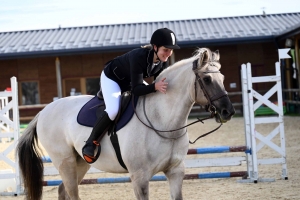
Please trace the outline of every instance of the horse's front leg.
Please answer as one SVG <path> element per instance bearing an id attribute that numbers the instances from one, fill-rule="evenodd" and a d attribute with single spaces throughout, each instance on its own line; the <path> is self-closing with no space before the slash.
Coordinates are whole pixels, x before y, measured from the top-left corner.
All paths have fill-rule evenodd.
<path id="1" fill-rule="evenodd" d="M 152 176 L 147 170 L 143 170 L 142 169 L 130 174 L 130 176 L 131 180 L 135 195 L 138 200 L 148 200 L 149 198 L 149 181 Z"/>
<path id="2" fill-rule="evenodd" d="M 164 172 L 167 178 L 169 183 L 171 199 L 174 200 L 181 200 L 183 199 L 182 194 L 182 188 L 183 180 L 185 173 L 185 169 L 184 164 L 182 161 L 181 164 L 178 165 L 170 168 Z"/>

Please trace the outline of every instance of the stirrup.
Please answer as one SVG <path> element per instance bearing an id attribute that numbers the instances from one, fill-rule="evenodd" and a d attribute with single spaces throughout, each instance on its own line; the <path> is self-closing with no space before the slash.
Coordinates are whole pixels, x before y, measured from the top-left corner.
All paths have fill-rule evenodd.
<path id="1" fill-rule="evenodd" d="M 84 154 L 83 150 L 87 144 L 84 145 L 82 149 L 82 154 L 85 161 L 89 164 L 91 164 L 95 162 L 99 157 L 101 152 L 101 148 L 100 144 L 96 141 L 93 141 L 93 145 L 94 143 L 97 147 L 97 152 L 95 156 L 90 156 L 86 154 Z"/>

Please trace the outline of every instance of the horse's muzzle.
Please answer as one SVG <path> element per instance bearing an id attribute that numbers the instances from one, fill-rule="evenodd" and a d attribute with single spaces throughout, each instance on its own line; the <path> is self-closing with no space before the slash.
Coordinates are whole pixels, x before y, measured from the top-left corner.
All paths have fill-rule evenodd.
<path id="1" fill-rule="evenodd" d="M 235 114 L 235 110 L 233 106 L 231 106 L 231 109 L 226 109 L 224 108 L 219 111 L 215 114 L 215 118 L 216 122 L 221 123 L 226 123 L 226 122 L 231 120 L 232 116 Z"/>

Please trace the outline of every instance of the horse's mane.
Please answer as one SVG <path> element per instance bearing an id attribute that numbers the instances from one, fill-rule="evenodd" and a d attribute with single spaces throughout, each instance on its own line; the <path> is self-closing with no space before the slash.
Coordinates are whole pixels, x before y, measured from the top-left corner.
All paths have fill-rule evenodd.
<path id="1" fill-rule="evenodd" d="M 199 59 L 200 51 L 199 53 L 200 49 L 200 48 L 198 49 L 194 52 L 192 57 L 184 59 L 181 60 L 176 62 L 169 67 L 168 69 L 171 68 L 173 69 L 178 68 L 185 65 L 190 63 L 197 59 L 198 57 Z"/>
<path id="2" fill-rule="evenodd" d="M 214 66 L 218 68 L 218 70 L 219 70 L 221 66 L 219 63 L 219 61 L 214 59 L 215 58 L 214 56 L 216 55 L 214 51 L 213 53 L 209 48 L 198 48 L 193 52 L 193 56 L 189 58 L 183 59 L 179 61 L 176 62 L 170 66 L 165 70 L 163 70 L 161 74 L 160 74 L 158 78 L 162 75 L 162 77 L 165 73 L 169 73 L 172 71 L 178 71 L 176 70 L 184 66 L 190 66 L 191 63 L 195 60 L 199 58 L 204 53 L 206 57 L 206 62 L 204 63 L 211 62 L 215 62 L 219 64 L 214 65 Z"/>
<path id="3" fill-rule="evenodd" d="M 193 52 L 193 56 L 189 58 L 184 59 L 174 63 L 174 64 L 169 67 L 169 68 L 171 67 L 172 69 L 180 67 L 190 63 L 199 58 L 202 52 L 205 50 L 209 53 L 207 53 L 208 60 L 212 60 L 212 54 L 213 54 L 210 49 L 206 48 L 198 48 Z"/>

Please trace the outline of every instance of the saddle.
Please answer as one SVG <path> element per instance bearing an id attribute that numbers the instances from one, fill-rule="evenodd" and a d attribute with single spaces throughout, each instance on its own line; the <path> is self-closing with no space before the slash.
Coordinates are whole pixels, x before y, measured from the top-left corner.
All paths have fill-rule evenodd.
<path id="1" fill-rule="evenodd" d="M 127 169 L 122 159 L 118 139 L 116 132 L 122 128 L 129 122 L 132 117 L 134 113 L 133 106 L 130 105 L 130 100 L 134 101 L 134 108 L 137 103 L 138 97 L 134 97 L 133 100 L 130 91 L 122 93 L 121 97 L 120 108 L 117 116 L 113 123 L 108 129 L 108 135 L 110 135 L 110 139 L 115 151 L 120 164 L 123 168 L 127 170 Z M 93 127 L 97 119 L 104 111 L 106 107 L 104 101 L 103 96 L 101 91 L 99 91 L 96 96 L 89 101 L 82 107 L 77 116 L 77 122 L 81 125 L 89 127 Z M 92 163 L 96 161 L 100 155 L 99 148 L 94 160 Z M 102 138 L 103 137 L 99 137 L 98 140 L 99 144 Z"/>
<path id="2" fill-rule="evenodd" d="M 89 127 L 93 127 L 97 119 L 105 109 L 105 105 L 102 93 L 100 90 L 95 97 L 94 97 L 83 106 L 79 112 L 77 116 L 77 122 L 81 125 Z M 120 107 L 119 112 L 114 122 L 115 124 L 115 130 L 116 132 L 122 128 L 129 122 L 132 117 L 134 113 L 133 107 L 128 105 L 132 97 L 130 91 L 122 93 Z M 134 102 L 135 107 L 137 102 L 138 98 L 139 97 L 135 97 Z"/>

